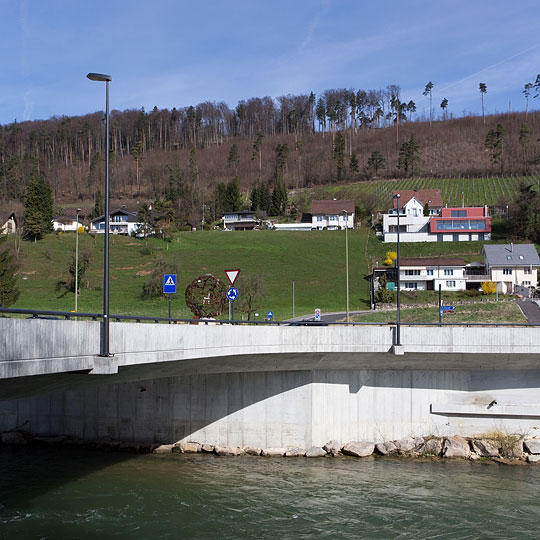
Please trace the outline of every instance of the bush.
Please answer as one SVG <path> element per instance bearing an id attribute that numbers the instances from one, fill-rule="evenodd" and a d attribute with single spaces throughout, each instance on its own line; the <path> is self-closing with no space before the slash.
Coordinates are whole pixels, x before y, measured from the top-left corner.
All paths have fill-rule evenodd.
<path id="1" fill-rule="evenodd" d="M 164 274 L 178 274 L 178 268 L 176 264 L 167 262 L 163 257 L 159 257 L 156 261 L 152 272 L 148 279 L 143 285 L 141 296 L 144 300 L 163 295 L 163 278 Z"/>
<path id="2" fill-rule="evenodd" d="M 484 283 L 483 281 L 481 286 L 483 294 L 487 295 L 488 294 L 494 294 L 496 291 L 496 283 L 495 283 L 491 281 L 485 281 Z"/>

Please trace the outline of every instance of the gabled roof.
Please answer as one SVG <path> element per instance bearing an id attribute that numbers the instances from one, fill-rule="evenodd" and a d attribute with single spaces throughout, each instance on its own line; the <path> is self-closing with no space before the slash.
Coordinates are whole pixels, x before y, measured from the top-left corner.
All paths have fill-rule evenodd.
<path id="1" fill-rule="evenodd" d="M 400 267 L 409 266 L 428 267 L 439 266 L 443 266 L 447 267 L 451 266 L 456 267 L 465 267 L 465 261 L 460 258 L 445 257 L 447 258 L 439 257 L 418 257 L 416 258 L 400 258 Z"/>
<path id="2" fill-rule="evenodd" d="M 17 224 L 17 220 L 15 215 L 14 212 L 6 211 L 0 211 L 0 225 L 4 225 L 12 216 L 15 222 Z"/>
<path id="3" fill-rule="evenodd" d="M 312 215 L 337 215 L 341 213 L 345 210 L 350 214 L 353 214 L 355 209 L 354 206 L 354 201 L 350 200 L 312 200 L 312 206 L 311 211 Z"/>
<path id="4" fill-rule="evenodd" d="M 122 214 L 128 216 L 128 222 L 135 223 L 138 221 L 138 213 L 129 211 L 125 208 L 122 207 L 114 210 L 110 210 L 110 216 L 115 215 Z M 91 223 L 102 221 L 105 219 L 105 215 L 102 215 L 92 220 L 91 219 Z"/>
<path id="5" fill-rule="evenodd" d="M 441 193 L 439 189 L 431 189 L 427 190 L 401 190 L 393 191 L 393 197 L 398 194 L 400 195 L 400 209 L 414 197 L 423 205 L 427 203 L 429 208 L 436 208 L 441 207 L 442 209 L 443 203 Z M 397 208 L 396 199 L 393 198 L 393 208 Z"/>
<path id="6" fill-rule="evenodd" d="M 482 246 L 487 266 L 491 267 L 498 266 L 504 267 L 513 266 L 527 266 L 531 265 L 540 266 L 540 258 L 533 244 L 491 244 Z"/>

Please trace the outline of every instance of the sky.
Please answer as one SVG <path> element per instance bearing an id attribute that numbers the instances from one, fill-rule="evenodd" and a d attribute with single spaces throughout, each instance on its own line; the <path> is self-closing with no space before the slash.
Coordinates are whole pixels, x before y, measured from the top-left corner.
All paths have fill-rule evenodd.
<path id="1" fill-rule="evenodd" d="M 401 86 L 402 100 L 415 100 L 418 116 L 429 117 L 429 98 L 422 96 L 426 83 L 433 82 L 433 108 L 438 116 L 442 99 L 448 98 L 448 112 L 456 116 L 481 113 L 479 82 L 486 83 L 485 113 L 525 110 L 524 85 L 535 80 L 540 71 L 540 11 L 537 0 L 455 0 L 446 3 L 422 0 L 382 0 L 378 2 L 361 0 L 207 0 L 203 2 L 176 0 L 68 0 L 0 0 L 0 40 L 2 63 L 0 79 L 0 124 L 68 115 L 82 115 L 104 109 L 104 84 L 87 80 L 88 71 L 111 74 L 110 109 L 180 108 L 206 101 L 225 101 L 231 108 L 245 98 L 293 94 L 320 93 L 331 88 L 380 89 L 392 83 Z M 540 98 L 530 100 L 530 109 L 540 109 Z"/>

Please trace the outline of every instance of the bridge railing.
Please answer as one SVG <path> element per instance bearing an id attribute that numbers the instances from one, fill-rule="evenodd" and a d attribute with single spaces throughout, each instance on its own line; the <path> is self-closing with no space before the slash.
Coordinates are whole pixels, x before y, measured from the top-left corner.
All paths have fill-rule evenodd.
<path id="1" fill-rule="evenodd" d="M 315 321 L 307 319 L 299 321 L 255 320 L 248 320 L 208 319 L 203 318 L 198 319 L 158 317 L 152 316 L 110 314 L 110 322 L 161 323 L 169 324 L 214 325 L 231 325 L 280 326 L 374 326 L 396 327 L 396 321 L 378 322 L 348 322 L 344 321 L 332 322 Z M 82 319 L 89 319 L 95 321 L 103 321 L 103 314 L 97 313 L 73 312 L 11 308 L 0 307 L 0 316 L 26 316 L 26 318 L 75 320 Z M 471 322 L 464 323 L 454 322 L 434 322 L 414 323 L 401 321 L 401 326 L 426 327 L 456 326 L 471 327 L 536 327 L 540 325 L 528 323 L 493 323 Z"/>

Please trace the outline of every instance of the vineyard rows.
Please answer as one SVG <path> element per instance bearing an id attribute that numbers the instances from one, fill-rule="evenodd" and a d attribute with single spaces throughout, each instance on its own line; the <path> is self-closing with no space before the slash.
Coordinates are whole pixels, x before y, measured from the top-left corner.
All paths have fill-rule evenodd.
<path id="1" fill-rule="evenodd" d="M 463 199 L 465 206 L 480 206 L 484 205 L 493 206 L 499 204 L 508 204 L 514 201 L 519 192 L 519 186 L 522 181 L 531 184 L 540 190 L 540 176 L 530 176 L 528 177 L 491 177 L 469 178 L 415 178 L 399 180 L 387 180 L 363 182 L 347 186 L 326 188 L 324 192 L 330 190 L 333 196 L 343 199 L 360 199 L 363 193 L 372 193 L 377 195 L 381 202 L 390 207 L 391 203 L 392 192 L 398 190 L 407 190 L 440 189 L 444 205 L 450 206 L 461 206 Z"/>

